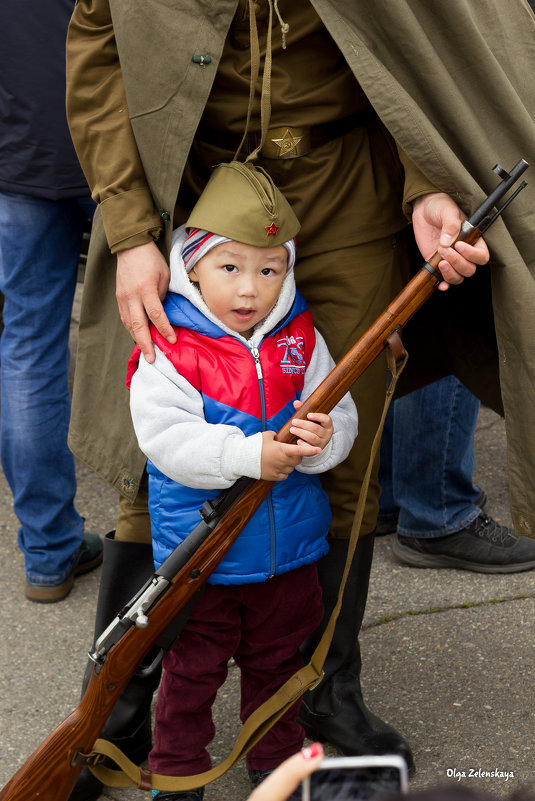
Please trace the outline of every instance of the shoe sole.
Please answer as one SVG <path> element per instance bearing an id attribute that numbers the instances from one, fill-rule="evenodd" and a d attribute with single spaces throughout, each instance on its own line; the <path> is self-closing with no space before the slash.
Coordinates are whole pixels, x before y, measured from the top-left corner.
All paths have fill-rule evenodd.
<path id="1" fill-rule="evenodd" d="M 401 544 L 398 539 L 394 539 L 392 543 L 392 552 L 402 562 L 411 566 L 421 568 L 451 568 L 467 570 L 474 572 L 491 574 L 524 572 L 535 568 L 535 561 L 498 565 L 472 562 L 445 555 L 424 554 Z"/>
<path id="2" fill-rule="evenodd" d="M 28 600 L 39 603 L 55 603 L 60 601 L 67 597 L 73 587 L 75 577 L 83 574 L 89 572 L 101 564 L 103 556 L 101 551 L 98 556 L 93 560 L 77 565 L 69 575 L 65 581 L 60 584 L 49 586 L 32 584 L 26 581 L 25 596 Z"/>

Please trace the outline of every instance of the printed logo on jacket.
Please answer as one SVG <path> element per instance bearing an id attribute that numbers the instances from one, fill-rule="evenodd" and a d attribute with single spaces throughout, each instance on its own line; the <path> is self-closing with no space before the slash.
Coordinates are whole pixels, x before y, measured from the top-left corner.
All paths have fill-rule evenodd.
<path id="1" fill-rule="evenodd" d="M 296 336 L 288 335 L 276 341 L 276 346 L 279 353 L 282 353 L 280 364 L 283 374 L 304 374 L 306 369 L 305 354 L 305 340 L 303 336 Z"/>

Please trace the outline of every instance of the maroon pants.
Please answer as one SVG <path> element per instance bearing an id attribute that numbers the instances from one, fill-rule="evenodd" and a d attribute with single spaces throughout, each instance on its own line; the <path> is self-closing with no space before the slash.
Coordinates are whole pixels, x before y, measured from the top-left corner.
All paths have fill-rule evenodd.
<path id="1" fill-rule="evenodd" d="M 233 656 L 241 671 L 241 697 L 240 716 L 243 721 L 304 664 L 298 648 L 307 636 L 319 626 L 322 615 L 321 591 L 315 563 L 261 583 L 232 586 L 207 585 L 174 647 L 163 660 L 164 672 L 157 700 L 154 733 L 154 746 L 149 756 L 150 771 L 170 775 L 191 775 L 210 769 L 211 760 L 206 748 L 216 733 L 212 718 L 212 708 L 218 688 L 226 681 L 228 660 Z M 254 769 L 271 769 L 302 748 L 305 733 L 296 721 L 299 706 L 297 702 L 247 754 L 247 766 Z"/>

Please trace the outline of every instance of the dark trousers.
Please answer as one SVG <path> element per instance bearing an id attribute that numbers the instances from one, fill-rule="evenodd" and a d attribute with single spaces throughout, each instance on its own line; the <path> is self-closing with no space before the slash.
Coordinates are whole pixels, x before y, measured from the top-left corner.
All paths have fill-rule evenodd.
<path id="1" fill-rule="evenodd" d="M 178 641 L 164 659 L 164 673 L 157 700 L 154 733 L 154 746 L 148 759 L 151 771 L 168 775 L 190 775 L 209 770 L 211 759 L 206 749 L 215 733 L 211 710 L 217 691 L 226 679 L 228 661 L 232 656 L 241 671 L 241 695 L 240 716 L 243 721 L 304 664 L 298 647 L 319 624 L 322 616 L 321 590 L 315 564 L 303 567 L 261 583 L 232 586 L 207 585 Z M 254 769 L 271 769 L 302 748 L 305 733 L 296 720 L 300 702 L 296 703 L 247 754 L 247 766 Z"/>

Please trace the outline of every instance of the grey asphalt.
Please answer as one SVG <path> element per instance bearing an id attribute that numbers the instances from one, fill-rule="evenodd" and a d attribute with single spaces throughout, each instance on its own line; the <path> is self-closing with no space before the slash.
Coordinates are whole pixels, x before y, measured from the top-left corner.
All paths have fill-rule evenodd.
<path id="1" fill-rule="evenodd" d="M 406 736 L 415 754 L 416 772 L 410 783 L 412 789 L 430 788 L 447 782 L 472 788 L 482 787 L 502 798 L 525 786 L 535 792 L 535 571 L 506 575 L 487 575 L 457 570 L 416 569 L 399 564 L 391 552 L 391 535 L 377 540 L 368 604 L 361 639 L 363 655 L 363 689 L 369 706 Z M 41 605 L 25 601 L 23 561 L 16 542 L 17 523 L 5 477 L 0 473 L 1 608 L 0 619 L 0 788 L 50 732 L 78 703 L 82 676 L 91 642 L 100 569 L 77 579 L 69 598 L 59 604 Z M 488 493 L 487 511 L 503 524 L 509 524 L 504 422 L 488 409 L 481 409 L 477 433 L 475 480 Z M 77 506 L 89 528 L 103 535 L 114 527 L 117 510 L 116 493 L 82 464 L 78 464 Z M 237 705 L 239 682 L 236 667 L 231 664 L 228 681 L 219 693 L 216 709 L 217 735 L 211 750 L 216 762 L 229 752 L 238 728 Z M 235 801 L 246 798 L 250 790 L 244 764 L 240 764 L 206 791 L 205 801 Z M 151 797 L 139 790 L 106 790 L 103 797 L 123 801 L 138 801 Z M 74 306 L 73 335 L 75 344 L 77 304 Z"/>

